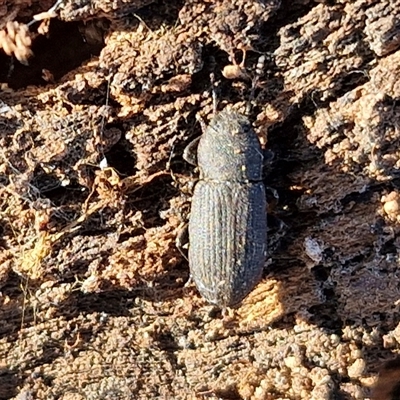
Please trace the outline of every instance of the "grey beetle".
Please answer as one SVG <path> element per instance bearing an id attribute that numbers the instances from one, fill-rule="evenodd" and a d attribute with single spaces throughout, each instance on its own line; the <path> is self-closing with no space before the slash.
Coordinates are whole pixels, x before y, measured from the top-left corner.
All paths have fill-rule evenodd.
<path id="1" fill-rule="evenodd" d="M 223 308 L 235 305 L 243 300 L 252 290 L 261 278 L 266 256 L 267 223 L 265 187 L 262 182 L 263 154 L 259 140 L 248 119 L 234 111 L 225 110 L 216 114 L 201 136 L 187 146 L 184 153 L 185 160 L 194 164 L 193 151 L 197 145 L 197 163 L 200 173 L 200 178 L 194 189 L 189 222 L 189 264 L 191 276 L 202 296 L 209 302 Z"/>

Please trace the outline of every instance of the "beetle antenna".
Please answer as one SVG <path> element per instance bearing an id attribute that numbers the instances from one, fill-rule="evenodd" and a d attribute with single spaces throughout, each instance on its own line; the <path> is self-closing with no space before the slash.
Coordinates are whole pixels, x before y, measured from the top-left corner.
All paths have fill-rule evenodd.
<path id="1" fill-rule="evenodd" d="M 257 63 L 254 77 L 252 79 L 252 84 L 248 102 L 247 101 L 246 111 L 246 115 L 250 114 L 252 108 L 252 104 L 255 99 L 255 94 L 256 88 L 257 88 L 260 81 L 260 77 L 262 76 L 264 69 L 266 57 L 263 53 L 258 59 Z"/>
<path id="2" fill-rule="evenodd" d="M 218 105 L 218 100 L 216 87 L 215 76 L 214 72 L 211 72 L 210 75 L 210 79 L 212 87 L 212 91 L 213 109 L 213 113 L 216 114 Z"/>

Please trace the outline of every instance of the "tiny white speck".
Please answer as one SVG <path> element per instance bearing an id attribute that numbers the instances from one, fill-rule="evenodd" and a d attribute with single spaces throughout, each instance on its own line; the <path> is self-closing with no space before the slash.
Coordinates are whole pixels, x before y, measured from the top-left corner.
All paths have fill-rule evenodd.
<path id="1" fill-rule="evenodd" d="M 106 157 L 105 157 L 100 161 L 99 166 L 101 170 L 103 170 L 107 168 L 108 167 L 108 163 Z"/>
<path id="2" fill-rule="evenodd" d="M 68 186 L 70 183 L 70 179 L 68 178 L 64 178 L 61 182 L 61 186 L 64 187 Z"/>
<path id="3" fill-rule="evenodd" d="M 3 102 L 0 102 L 0 114 L 2 114 L 10 111 L 11 109 L 8 105 Z"/>

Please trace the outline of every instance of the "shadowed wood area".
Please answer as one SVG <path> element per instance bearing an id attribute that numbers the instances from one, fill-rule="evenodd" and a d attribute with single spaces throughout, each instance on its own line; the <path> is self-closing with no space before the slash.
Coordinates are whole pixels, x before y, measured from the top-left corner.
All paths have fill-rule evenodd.
<path id="1" fill-rule="evenodd" d="M 143 1 L 101 0 L 70 1 L 2 0 L 0 8 L 0 399 L 77 399 L 291 399 L 370 399 L 381 365 L 390 362 L 379 389 L 399 387 L 390 361 L 399 356 L 400 244 L 400 1 L 216 0 Z M 175 246 L 176 237 L 188 218 L 193 183 L 199 174 L 181 158 L 186 145 L 201 134 L 200 117 L 208 124 L 213 115 L 213 90 L 220 110 L 229 107 L 241 112 L 250 109 L 249 118 L 263 145 L 274 155 L 265 169 L 264 185 L 276 190 L 280 199 L 269 206 L 268 259 L 260 282 L 239 307 L 222 311 L 206 303 L 190 280 L 188 262 Z"/>

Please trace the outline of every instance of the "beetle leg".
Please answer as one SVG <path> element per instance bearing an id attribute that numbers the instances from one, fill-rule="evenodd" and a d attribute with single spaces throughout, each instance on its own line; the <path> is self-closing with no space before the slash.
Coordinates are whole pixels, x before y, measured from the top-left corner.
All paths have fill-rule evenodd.
<path id="1" fill-rule="evenodd" d="M 263 165 L 266 166 L 270 164 L 274 159 L 275 157 L 275 153 L 271 150 L 267 149 L 263 149 Z"/>
<path id="2" fill-rule="evenodd" d="M 213 110 L 214 116 L 217 112 L 218 100 L 216 88 L 215 75 L 213 71 L 210 75 L 210 80 L 212 87 L 212 94 L 213 106 Z M 205 129 L 205 124 L 203 120 L 199 119 L 198 119 L 201 124 L 202 129 L 203 133 Z"/>
<path id="3" fill-rule="evenodd" d="M 267 208 L 267 244 L 268 254 L 271 254 L 279 247 L 281 240 L 286 234 L 289 228 L 282 219 L 272 213 L 276 207 L 279 201 L 279 196 L 277 191 L 273 188 L 266 186 Z"/>
<path id="4" fill-rule="evenodd" d="M 199 136 L 199 137 L 195 139 L 188 144 L 184 150 L 183 155 L 183 159 L 190 164 L 198 166 L 197 165 L 197 147 L 201 136 Z"/>
<path id="5" fill-rule="evenodd" d="M 176 240 L 176 246 L 179 251 L 186 260 L 188 260 L 188 246 L 189 242 L 188 231 L 188 224 L 186 223 L 180 230 L 177 235 Z"/>
<path id="6" fill-rule="evenodd" d="M 276 216 L 271 214 L 267 214 L 268 225 L 267 244 L 267 251 L 268 255 L 273 254 L 279 247 L 281 243 L 281 239 L 288 233 L 289 227 L 283 220 Z"/>
<path id="7" fill-rule="evenodd" d="M 265 149 L 262 149 L 263 158 L 262 165 L 262 175 L 264 179 L 268 174 L 271 168 L 272 163 L 275 157 L 275 153 L 273 151 L 263 148 Z"/>
<path id="8" fill-rule="evenodd" d="M 188 224 L 186 223 L 180 230 L 177 235 L 176 240 L 176 246 L 179 251 L 186 260 L 188 261 L 188 247 L 189 243 L 188 230 Z M 192 278 L 191 274 L 190 274 L 188 279 L 183 288 L 187 288 L 192 282 Z"/>
<path id="9" fill-rule="evenodd" d="M 279 202 L 279 195 L 276 189 L 275 189 L 268 186 L 264 189 L 266 189 L 266 195 L 268 208 L 268 212 L 270 212 L 276 207 Z"/>

